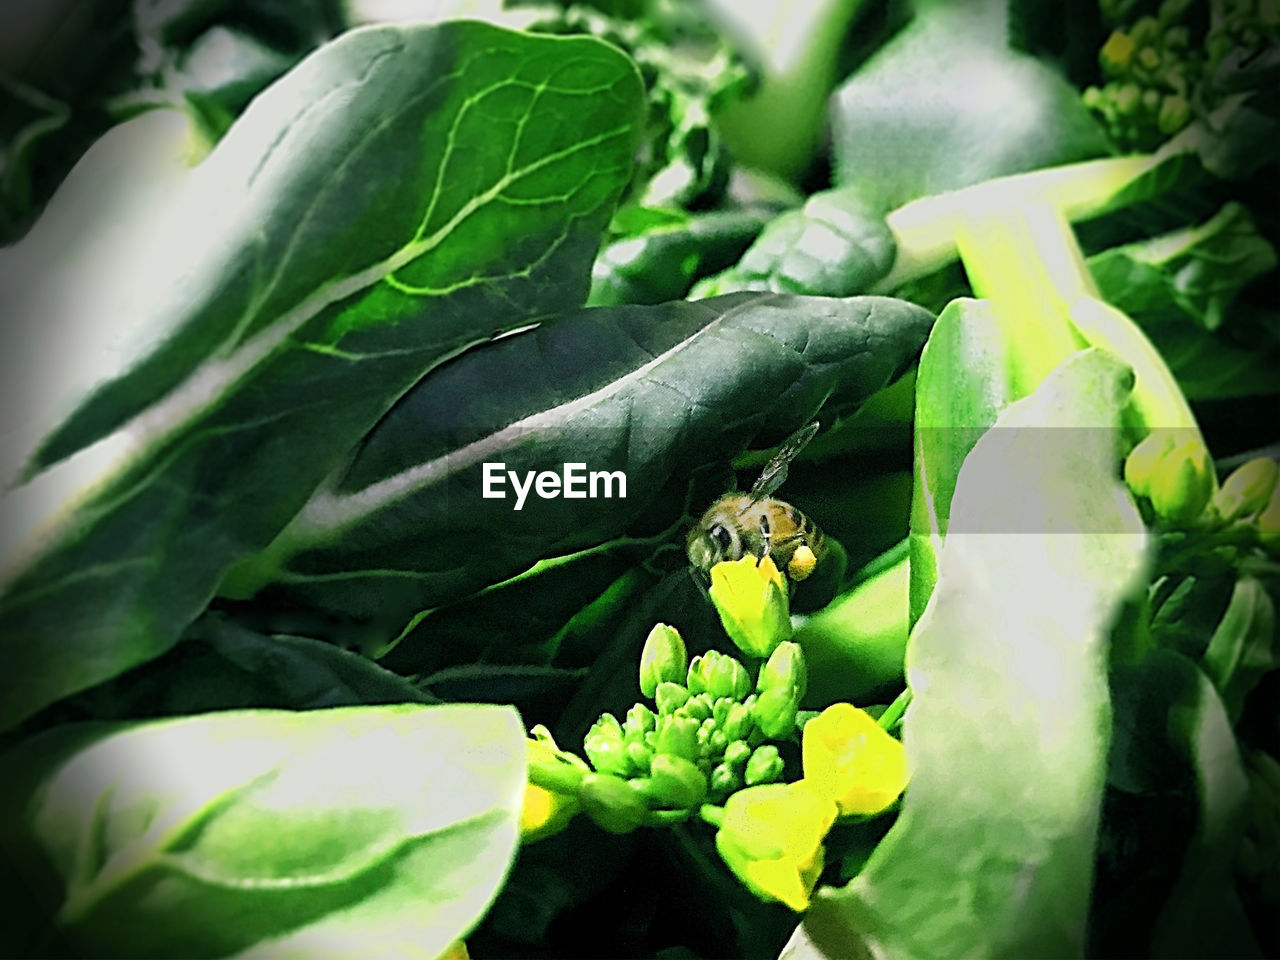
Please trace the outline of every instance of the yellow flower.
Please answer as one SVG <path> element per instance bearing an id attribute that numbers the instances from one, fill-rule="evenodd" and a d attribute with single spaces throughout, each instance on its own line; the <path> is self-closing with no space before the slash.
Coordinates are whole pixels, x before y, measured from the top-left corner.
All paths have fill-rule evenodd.
<path id="1" fill-rule="evenodd" d="M 869 714 L 847 703 L 836 703 L 805 725 L 802 736 L 802 758 L 804 781 L 819 793 L 835 802 L 842 814 L 876 814 L 891 805 L 905 788 L 908 779 L 905 754 L 902 744 L 882 729 Z"/>
<path id="2" fill-rule="evenodd" d="M 713 566 L 710 572 L 711 583 L 709 594 L 728 635 L 743 652 L 754 657 L 767 657 L 778 644 L 790 638 L 791 628 L 786 585 L 771 556 L 767 555 L 757 563 L 757 558 L 747 555 L 735 561 L 724 561 Z"/>
<path id="3" fill-rule="evenodd" d="M 555 791 L 527 781 L 521 811 L 521 832 L 522 842 L 529 843 L 557 833 L 564 828 L 581 807 L 576 795 Z M 564 763 L 566 758 L 556 746 L 549 732 L 540 725 L 526 741 L 528 762 L 531 766 L 536 763 L 547 764 Z"/>
<path id="4" fill-rule="evenodd" d="M 728 798 L 716 838 L 717 848 L 725 862 L 753 893 L 767 901 L 779 901 L 798 912 L 806 909 L 824 862 L 823 841 L 836 816 L 836 808 L 833 802 L 817 793 L 803 781 L 789 784 L 769 784 L 742 789 Z"/>
<path id="5" fill-rule="evenodd" d="M 459 940 L 452 943 L 450 946 L 437 960 L 470 960 L 470 956 L 468 952 L 464 941 Z"/>

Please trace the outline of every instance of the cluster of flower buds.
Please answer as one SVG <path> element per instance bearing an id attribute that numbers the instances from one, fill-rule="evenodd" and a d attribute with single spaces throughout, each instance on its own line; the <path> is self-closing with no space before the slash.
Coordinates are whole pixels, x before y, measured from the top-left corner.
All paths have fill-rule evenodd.
<path id="1" fill-rule="evenodd" d="M 1173 526 L 1189 526 L 1201 518 L 1215 494 L 1216 482 L 1212 461 L 1201 437 L 1194 430 L 1154 429 L 1129 453 L 1124 465 L 1124 478 L 1131 490 L 1137 495 L 1148 499 L 1157 518 Z"/>
<path id="2" fill-rule="evenodd" d="M 1192 115 L 1191 103 L 1204 70 L 1204 59 L 1187 26 L 1180 22 L 1187 5 L 1185 0 L 1165 0 L 1155 16 L 1145 16 L 1125 28 L 1114 30 L 1101 50 L 1098 61 L 1108 81 L 1103 87 L 1087 87 L 1082 102 L 1100 117 L 1113 142 L 1123 149 L 1151 150 L 1187 125 Z"/>
<path id="3" fill-rule="evenodd" d="M 1259 544 L 1271 553 L 1280 553 L 1280 468 L 1271 458 L 1259 457 L 1247 461 L 1228 475 L 1212 501 L 1212 507 L 1218 522 L 1251 530 L 1256 534 Z"/>
<path id="4" fill-rule="evenodd" d="M 653 628 L 644 646 L 639 669 L 641 692 L 654 700 L 654 708 L 636 702 L 621 721 L 609 713 L 603 714 L 584 738 L 584 749 L 598 780 L 609 779 L 599 799 L 622 802 L 629 813 L 621 819 L 584 798 L 584 809 L 608 829 L 629 829 L 645 821 L 646 810 L 693 810 L 705 801 L 719 802 L 743 787 L 780 780 L 785 764 L 775 743 L 795 736 L 798 706 L 806 685 L 804 657 L 796 643 L 779 643 L 753 682 L 747 668 L 735 657 L 712 650 L 689 661 L 684 643 L 676 629 L 661 623 Z"/>
<path id="5" fill-rule="evenodd" d="M 1124 478 L 1134 493 L 1148 499 L 1156 518 L 1173 527 L 1230 528 L 1233 532 L 1252 537 L 1260 547 L 1272 553 L 1280 553 L 1280 464 L 1267 457 L 1254 458 L 1235 468 L 1218 487 L 1211 459 L 1201 439 L 1188 431 L 1154 430 L 1125 458 Z"/>

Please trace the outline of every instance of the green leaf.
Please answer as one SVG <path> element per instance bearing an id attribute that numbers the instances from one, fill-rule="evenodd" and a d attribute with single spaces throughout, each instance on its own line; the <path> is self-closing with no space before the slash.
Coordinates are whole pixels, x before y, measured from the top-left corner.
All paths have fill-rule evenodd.
<path id="1" fill-rule="evenodd" d="M 1277 258 L 1272 245 L 1259 231 L 1249 210 L 1233 201 L 1204 223 L 1104 250 L 1090 257 L 1087 263 L 1102 297 L 1134 318 L 1165 357 L 1187 396 L 1198 399 L 1276 392 L 1275 365 L 1280 353 L 1280 341 L 1262 313 L 1241 301 L 1241 291 L 1275 269 Z"/>
<path id="2" fill-rule="evenodd" d="M 361 616 L 405 614 L 444 603 L 520 573 L 539 560 L 634 543 L 623 535 L 634 525 L 663 515 L 674 524 L 689 478 L 728 460 L 764 427 L 779 438 L 807 423 L 820 408 L 833 414 L 851 410 L 898 375 L 915 356 L 934 317 L 917 306 L 887 298 L 828 299 L 771 295 L 738 294 L 704 301 L 582 310 L 474 350 L 424 379 L 373 430 L 347 470 L 320 490 L 273 544 L 226 582 L 227 592 L 243 596 L 269 583 L 310 603 Z M 581 463 L 584 471 L 625 473 L 626 496 L 607 496 L 543 499 L 530 492 L 517 510 L 514 484 L 504 480 L 501 499 L 483 497 L 485 464 L 503 464 L 524 483 L 534 470 L 560 474 L 564 464 Z"/>
<path id="3" fill-rule="evenodd" d="M 4 134 L 0 151 L 0 237 L 7 239 L 14 237 L 30 218 L 38 202 L 33 193 L 33 176 L 38 164 L 41 142 L 62 128 L 70 117 L 68 105 L 29 86 L 0 77 L 0 129 Z"/>
<path id="4" fill-rule="evenodd" d="M 756 206 L 691 215 L 681 215 L 677 220 L 661 222 L 612 242 L 602 250 L 593 267 L 592 287 L 588 301 L 591 305 L 654 304 L 685 296 L 694 282 L 737 261 L 773 214 L 771 208 Z"/>
<path id="5" fill-rule="evenodd" d="M 391 703 L 433 703 L 438 699 L 420 691 L 413 683 L 356 652 L 320 640 L 273 631 L 267 634 L 221 614 L 206 613 L 185 631 L 180 642 L 165 655 L 110 681 L 68 699 L 68 708 L 85 711 L 95 719 L 120 719 L 202 713 L 211 710 L 259 708 L 304 709 Z"/>
<path id="6" fill-rule="evenodd" d="M 1228 719 L 1233 725 L 1243 712 L 1245 699 L 1265 674 L 1280 667 L 1280 647 L 1277 643 L 1275 627 L 1275 605 L 1262 583 L 1257 578 L 1242 574 L 1236 581 L 1227 609 L 1213 634 L 1203 658 L 1204 670 L 1213 683 L 1222 701 Z"/>
<path id="7" fill-rule="evenodd" d="M 1149 815 L 1155 815 L 1164 792 L 1185 792 L 1192 817 L 1185 830 L 1165 834 L 1146 856 L 1162 856 L 1171 848 L 1181 849 L 1180 864 L 1161 905 L 1137 896 L 1149 882 L 1146 874 L 1135 871 L 1128 882 L 1139 890 L 1112 889 L 1109 901 L 1097 905 L 1106 925 L 1131 937 L 1136 908 L 1117 914 L 1112 905 L 1132 895 L 1146 914 L 1137 928 L 1149 931 L 1150 943 L 1142 945 L 1159 957 L 1208 956 L 1262 957 L 1236 892 L 1233 865 L 1245 825 L 1249 783 L 1228 713 L 1209 678 L 1181 653 L 1157 649 L 1139 663 L 1126 668 L 1115 677 L 1116 735 L 1111 761 L 1113 777 L 1123 789 L 1140 790 Z M 1113 839 L 1123 849 L 1137 846 L 1122 834 Z"/>
<path id="8" fill-rule="evenodd" d="M 73 950 L 96 956 L 218 956 L 249 951 L 275 957 L 317 956 L 437 955 L 478 921 L 495 895 L 516 849 L 525 775 L 524 727 L 515 711 L 500 707 L 400 705 L 306 712 L 242 711 L 156 722 L 99 732 L 89 743 L 51 766 L 41 760 L 49 745 L 33 740 L 9 758 L 24 790 L 5 822 L 7 851 L 26 866 L 31 883 L 47 883 L 51 871 L 61 887 L 53 934 Z M 33 783 L 28 771 L 44 767 Z"/>
<path id="9" fill-rule="evenodd" d="M 1079 160 L 1105 152 L 1102 135 L 1071 85 L 1042 61 L 1008 48 L 1007 4 L 1001 0 L 936 0 L 919 4 L 917 18 L 847 80 L 833 98 L 833 135 L 837 182 L 858 189 L 865 200 L 883 212 L 915 199 L 1005 175 Z"/>
<path id="10" fill-rule="evenodd" d="M 1104 299 L 1141 321 L 1146 313 L 1175 311 L 1209 332 L 1217 329 L 1228 319 L 1230 307 L 1243 287 L 1275 268 L 1277 259 L 1274 248 L 1258 231 L 1247 208 L 1237 203 L 1229 203 L 1206 223 L 1102 251 L 1089 259 L 1089 268 Z"/>
<path id="11" fill-rule="evenodd" d="M 1005 408 L 1017 398 L 1010 344 L 1002 335 L 988 302 L 963 298 L 952 302 L 940 315 L 921 356 L 916 379 L 915 453 L 910 542 L 910 623 L 915 624 L 923 611 L 937 580 L 937 559 L 945 538 L 956 479 L 969 452 Z"/>
<path id="12" fill-rule="evenodd" d="M 1082 953 L 1092 878 L 1093 849 L 1108 746 L 1107 635 L 1122 600 L 1144 575 L 1147 538 L 1136 507 L 1118 479 L 1120 411 L 1132 382 L 1129 370 L 1101 350 L 1086 350 L 1064 362 L 1033 395 L 1010 406 L 970 452 L 958 479 L 934 597 L 908 642 L 907 677 L 914 694 L 902 732 L 911 774 L 900 817 L 858 876 L 846 888 L 821 894 L 805 919 L 805 936 L 830 957 L 862 952 L 898 957 L 1067 956 Z"/>
<path id="13" fill-rule="evenodd" d="M 155 345 L 125 372 L 91 392 L 36 452 L 30 468 L 36 471 L 116 431 L 94 454 L 130 453 L 123 463 L 87 477 L 94 489 L 49 532 L 41 553 L 10 582 L 0 604 L 0 635 L 8 668 L 0 724 L 12 723 L 69 692 L 91 685 L 164 651 L 204 606 L 228 565 L 268 543 L 329 472 L 406 388 L 442 361 L 538 314 L 577 305 L 586 295 L 589 263 L 629 171 L 640 115 L 640 83 L 632 64 L 615 49 L 594 39 L 527 36 L 471 21 L 432 26 L 371 28 L 350 32 L 311 56 L 256 100 L 175 198 L 171 264 L 140 272 L 133 288 Z"/>
<path id="14" fill-rule="evenodd" d="M 818 710 L 836 701 L 861 702 L 876 692 L 902 680 L 904 654 L 909 630 L 908 613 L 909 570 L 907 541 L 903 541 L 869 564 L 870 569 L 860 573 L 858 584 L 799 626 L 792 639 L 804 650 L 810 677 L 804 705 Z"/>
<path id="15" fill-rule="evenodd" d="M 863 203 L 857 190 L 845 188 L 819 192 L 811 195 L 802 208 L 784 213 L 769 223 L 735 266 L 695 287 L 695 295 L 703 296 L 743 289 L 844 296 L 866 292 L 889 271 L 894 259 L 894 240 L 880 213 Z"/>

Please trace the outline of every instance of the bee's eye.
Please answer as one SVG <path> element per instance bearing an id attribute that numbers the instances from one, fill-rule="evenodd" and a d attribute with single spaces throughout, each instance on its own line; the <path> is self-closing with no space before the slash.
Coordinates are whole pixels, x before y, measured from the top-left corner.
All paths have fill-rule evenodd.
<path id="1" fill-rule="evenodd" d="M 728 550 L 732 543 L 732 537 L 728 529 L 724 525 L 716 523 L 712 526 L 708 532 L 710 537 L 719 544 L 722 550 Z"/>

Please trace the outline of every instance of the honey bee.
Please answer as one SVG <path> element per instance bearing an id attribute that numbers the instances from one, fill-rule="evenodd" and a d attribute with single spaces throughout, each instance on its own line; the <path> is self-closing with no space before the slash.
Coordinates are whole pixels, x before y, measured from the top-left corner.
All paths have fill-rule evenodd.
<path id="1" fill-rule="evenodd" d="M 771 496 L 786 479 L 789 463 L 816 434 L 819 424 L 813 421 L 788 438 L 765 466 L 749 493 L 729 493 L 714 502 L 689 532 L 686 543 L 687 555 L 693 568 L 705 576 L 715 564 L 752 554 L 761 560 L 768 554 L 793 583 L 809 578 L 828 553 L 827 539 L 819 528 L 803 513 L 792 505 Z"/>

